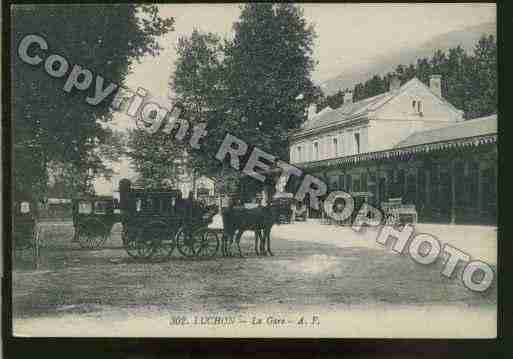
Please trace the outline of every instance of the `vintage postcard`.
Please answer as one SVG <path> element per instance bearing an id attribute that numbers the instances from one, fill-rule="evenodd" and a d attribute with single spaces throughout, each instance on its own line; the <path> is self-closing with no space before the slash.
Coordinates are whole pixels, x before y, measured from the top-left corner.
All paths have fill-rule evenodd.
<path id="1" fill-rule="evenodd" d="M 251 3 L 237 4 L 123 4 L 13 5 L 10 9 L 10 45 L 12 169 L 12 218 L 11 257 L 13 335 L 17 337 L 101 337 L 496 338 L 497 332 L 497 142 L 498 138 L 496 4 L 361 4 Z"/>

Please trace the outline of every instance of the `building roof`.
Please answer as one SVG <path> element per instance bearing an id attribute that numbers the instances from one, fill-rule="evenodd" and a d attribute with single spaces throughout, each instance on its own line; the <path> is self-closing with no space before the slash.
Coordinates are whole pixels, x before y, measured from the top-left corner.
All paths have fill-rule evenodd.
<path id="1" fill-rule="evenodd" d="M 334 167 L 352 166 L 362 162 L 381 160 L 406 160 L 410 159 L 417 154 L 423 154 L 460 148 L 474 147 L 496 143 L 498 134 L 497 125 L 497 115 L 489 116 L 465 121 L 438 129 L 420 132 L 412 135 L 391 149 L 385 150 L 316 161 L 296 164 L 297 167 L 305 169 L 312 168 L 327 168 Z"/>
<path id="2" fill-rule="evenodd" d="M 385 92 L 381 94 L 352 103 L 347 103 L 336 109 L 329 111 L 325 111 L 323 110 L 315 115 L 311 120 L 306 121 L 302 127 L 293 133 L 299 133 L 306 130 L 311 130 L 337 124 L 349 120 L 365 117 L 370 113 L 379 109 L 391 100 L 408 89 L 413 85 L 420 84 L 430 91 L 432 91 L 427 86 L 418 79 L 414 77 L 401 86 L 399 89 Z M 442 97 L 441 101 L 455 111 L 460 111 Z"/>
<path id="3" fill-rule="evenodd" d="M 336 109 L 331 111 L 321 111 L 311 120 L 307 121 L 301 130 L 305 130 L 322 127 L 337 123 L 346 120 L 362 116 L 368 114 L 369 111 L 375 110 L 395 96 L 395 93 L 385 92 L 385 93 L 353 103 L 347 103 Z"/>
<path id="4" fill-rule="evenodd" d="M 489 116 L 465 121 L 464 121 L 441 128 L 414 133 L 397 144 L 394 148 L 398 148 L 430 143 L 440 142 L 491 134 L 497 133 L 497 114 Z"/>

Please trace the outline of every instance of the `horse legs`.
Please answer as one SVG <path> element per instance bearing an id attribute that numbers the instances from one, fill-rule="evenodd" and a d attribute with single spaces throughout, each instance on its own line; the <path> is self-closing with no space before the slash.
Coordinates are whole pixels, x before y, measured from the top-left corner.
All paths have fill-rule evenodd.
<path id="1" fill-rule="evenodd" d="M 265 233 L 264 229 L 259 229 L 260 245 L 260 255 L 264 256 L 267 255 L 265 247 Z"/>
<path id="2" fill-rule="evenodd" d="M 270 243 L 271 237 L 270 238 L 271 228 L 265 230 L 265 232 L 264 243 L 266 238 L 267 242 L 267 252 L 268 252 L 270 256 L 274 256 L 274 255 L 271 251 Z"/>
<path id="3" fill-rule="evenodd" d="M 239 230 L 236 237 L 235 242 L 237 246 L 238 252 L 239 250 L 239 255 L 240 257 L 244 257 L 241 250 L 240 245 L 240 240 L 244 231 L 245 230 Z"/>
<path id="4" fill-rule="evenodd" d="M 229 256 L 230 254 L 230 250 L 229 250 L 235 233 L 231 232 L 224 232 L 222 238 L 222 255 L 225 256 Z"/>
<path id="5" fill-rule="evenodd" d="M 259 239 L 261 242 L 260 233 L 258 230 L 255 230 L 255 252 L 258 257 L 259 254 L 258 247 Z"/>

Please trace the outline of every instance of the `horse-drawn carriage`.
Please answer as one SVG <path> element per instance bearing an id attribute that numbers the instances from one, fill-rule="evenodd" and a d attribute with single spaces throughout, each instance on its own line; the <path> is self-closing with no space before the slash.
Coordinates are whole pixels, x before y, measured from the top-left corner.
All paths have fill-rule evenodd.
<path id="1" fill-rule="evenodd" d="M 78 242 L 82 248 L 95 249 L 101 248 L 110 236 L 112 228 L 115 223 L 120 221 L 119 208 L 119 204 L 117 200 L 109 196 L 89 196 L 74 199 L 72 209 L 73 214 L 74 236 L 74 240 Z"/>
<path id="2" fill-rule="evenodd" d="M 130 181 L 123 179 L 120 183 L 120 202 L 123 243 L 127 252 L 131 257 L 144 259 L 161 260 L 169 258 L 176 247 L 181 254 L 188 257 L 195 256 L 200 257 L 216 255 L 219 247 L 219 237 L 217 233 L 207 227 L 214 214 L 212 208 L 190 198 L 182 199 L 180 191 L 166 188 L 145 189 L 139 188 L 132 188 Z"/>

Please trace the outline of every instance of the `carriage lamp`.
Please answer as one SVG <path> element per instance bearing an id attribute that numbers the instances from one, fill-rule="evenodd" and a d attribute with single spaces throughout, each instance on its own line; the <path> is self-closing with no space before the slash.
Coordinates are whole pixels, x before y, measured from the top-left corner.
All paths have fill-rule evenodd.
<path id="1" fill-rule="evenodd" d="M 24 214 L 30 213 L 30 203 L 28 202 L 21 202 L 20 207 L 20 211 L 23 215 Z"/>

